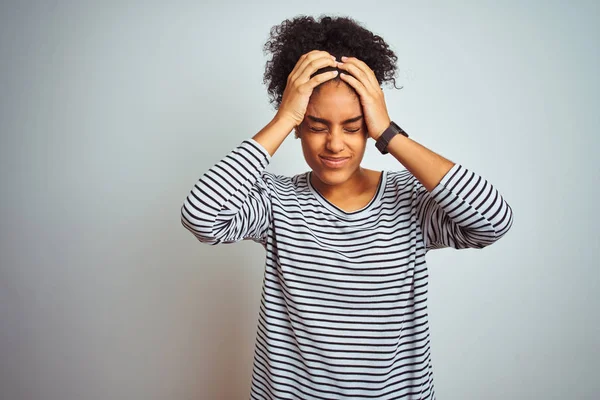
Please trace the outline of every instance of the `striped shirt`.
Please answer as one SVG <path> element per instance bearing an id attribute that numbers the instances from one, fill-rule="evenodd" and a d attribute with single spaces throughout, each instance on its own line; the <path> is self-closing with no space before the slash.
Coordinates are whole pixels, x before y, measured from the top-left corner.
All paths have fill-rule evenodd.
<path id="1" fill-rule="evenodd" d="M 425 258 L 427 250 L 438 248 L 482 248 L 501 238 L 512 225 L 512 210 L 499 193 L 489 182 L 457 163 L 430 193 L 409 171 L 383 171 L 375 197 L 359 211 L 345 212 L 326 200 L 310 183 L 310 171 L 289 178 L 264 171 L 270 160 L 270 154 L 254 140 L 248 139 L 205 173 L 194 186 L 181 209 L 182 224 L 202 242 L 214 245 L 252 239 L 266 248 L 266 260 L 255 347 L 250 399 L 435 399 L 430 351 L 427 304 L 428 276 Z"/>

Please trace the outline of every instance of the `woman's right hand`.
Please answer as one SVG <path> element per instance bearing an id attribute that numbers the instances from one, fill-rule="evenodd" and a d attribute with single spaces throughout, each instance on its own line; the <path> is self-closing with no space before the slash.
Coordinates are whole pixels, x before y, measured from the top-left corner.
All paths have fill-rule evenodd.
<path id="1" fill-rule="evenodd" d="M 291 121 L 297 127 L 303 120 L 313 89 L 325 81 L 333 79 L 337 76 L 338 71 L 330 71 L 318 74 L 311 78 L 312 74 L 325 67 L 336 67 L 337 63 L 334 56 L 325 51 L 313 50 L 301 56 L 292 71 L 288 77 L 287 82 L 277 114 L 277 117 Z"/>

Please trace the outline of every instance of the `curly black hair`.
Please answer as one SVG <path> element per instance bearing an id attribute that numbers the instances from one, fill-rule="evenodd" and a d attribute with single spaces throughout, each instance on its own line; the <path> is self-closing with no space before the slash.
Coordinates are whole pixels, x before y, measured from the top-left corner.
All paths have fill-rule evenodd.
<path id="1" fill-rule="evenodd" d="M 395 88 L 396 63 L 397 57 L 386 42 L 379 36 L 364 28 L 356 21 L 348 17 L 335 17 L 323 16 L 316 20 L 310 16 L 299 16 L 292 19 L 286 19 L 282 23 L 271 28 L 270 37 L 263 47 L 265 55 L 271 54 L 272 58 L 267 61 L 263 81 L 267 88 L 271 103 L 277 108 L 281 103 L 288 77 L 297 62 L 302 55 L 312 50 L 325 50 L 339 59 L 343 56 L 355 57 L 366 63 L 374 72 L 379 84 L 392 82 Z"/>

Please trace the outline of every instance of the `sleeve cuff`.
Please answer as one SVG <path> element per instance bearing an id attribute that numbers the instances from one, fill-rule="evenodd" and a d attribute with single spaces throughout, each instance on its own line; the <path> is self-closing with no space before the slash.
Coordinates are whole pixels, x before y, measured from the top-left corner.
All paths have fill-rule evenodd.
<path id="1" fill-rule="evenodd" d="M 464 168 L 459 164 L 455 163 L 453 167 L 444 175 L 436 187 L 431 191 L 431 195 L 435 198 L 437 194 L 450 185 L 450 183 L 456 175 L 458 171 Z"/>

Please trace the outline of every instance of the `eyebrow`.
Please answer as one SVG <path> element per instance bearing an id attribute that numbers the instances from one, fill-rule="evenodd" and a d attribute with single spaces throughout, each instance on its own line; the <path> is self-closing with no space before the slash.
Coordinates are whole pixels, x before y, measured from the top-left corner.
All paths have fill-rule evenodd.
<path id="1" fill-rule="evenodd" d="M 306 117 L 315 122 L 326 124 L 330 124 L 330 121 L 326 119 L 316 117 L 311 115 L 306 115 L 308 116 Z M 362 119 L 364 117 L 361 115 L 354 117 L 346 120 L 341 123 L 343 124 L 350 123 L 358 121 Z"/>

